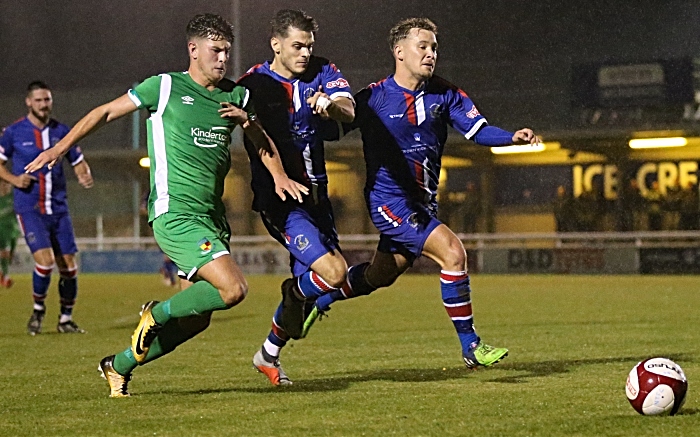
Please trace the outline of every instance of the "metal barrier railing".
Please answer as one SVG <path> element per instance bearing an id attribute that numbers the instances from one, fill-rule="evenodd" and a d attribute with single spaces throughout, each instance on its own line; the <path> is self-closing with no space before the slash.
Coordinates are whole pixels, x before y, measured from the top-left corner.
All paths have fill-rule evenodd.
<path id="1" fill-rule="evenodd" d="M 588 233 L 584 232 L 564 233 L 510 233 L 488 234 L 457 234 L 468 249 L 507 248 L 550 248 L 621 247 L 700 247 L 700 231 L 664 231 L 650 232 L 610 232 Z M 78 238 L 77 243 L 80 248 L 86 250 L 150 249 L 158 247 L 153 237 L 106 237 L 102 238 Z M 342 247 L 355 247 L 374 248 L 379 240 L 377 234 L 350 234 L 339 236 Z M 252 236 L 235 236 L 231 238 L 231 246 L 242 245 L 277 245 L 277 242 L 267 235 L 256 235 Z"/>

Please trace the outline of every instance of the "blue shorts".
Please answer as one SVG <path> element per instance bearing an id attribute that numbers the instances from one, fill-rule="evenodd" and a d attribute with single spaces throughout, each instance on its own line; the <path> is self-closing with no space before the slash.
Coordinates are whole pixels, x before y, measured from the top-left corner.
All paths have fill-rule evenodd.
<path id="1" fill-rule="evenodd" d="M 441 223 L 430 210 L 424 206 L 401 197 L 394 197 L 380 196 L 375 193 L 370 193 L 368 203 L 370 217 L 374 225 L 380 233 L 380 239 L 377 251 L 384 253 L 398 253 L 406 257 L 411 263 L 422 254 L 423 247 L 428 237 Z"/>
<path id="2" fill-rule="evenodd" d="M 293 276 L 298 276 L 309 271 L 311 264 L 327 253 L 340 249 L 331 206 L 329 200 L 325 199 L 318 204 L 304 208 L 300 207 L 294 207 L 283 210 L 261 212 L 262 220 L 270 235 L 287 248 L 290 254 L 290 266 Z"/>
<path id="3" fill-rule="evenodd" d="M 65 255 L 75 254 L 78 250 L 75 241 L 72 223 L 69 213 L 51 214 L 42 214 L 33 211 L 31 212 L 21 213 L 17 214 L 22 233 L 31 252 L 34 253 L 41 249 L 52 248 L 56 255 L 60 254 Z"/>

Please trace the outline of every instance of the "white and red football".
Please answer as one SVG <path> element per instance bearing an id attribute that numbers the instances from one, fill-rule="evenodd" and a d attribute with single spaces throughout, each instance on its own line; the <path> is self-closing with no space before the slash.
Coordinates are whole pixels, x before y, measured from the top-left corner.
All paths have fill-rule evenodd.
<path id="1" fill-rule="evenodd" d="M 629 373 L 626 384 L 626 395 L 633 408 L 639 413 L 645 415 L 676 414 L 684 403 L 688 385 L 684 372 L 679 365 L 666 358 L 651 358 L 638 363 Z"/>

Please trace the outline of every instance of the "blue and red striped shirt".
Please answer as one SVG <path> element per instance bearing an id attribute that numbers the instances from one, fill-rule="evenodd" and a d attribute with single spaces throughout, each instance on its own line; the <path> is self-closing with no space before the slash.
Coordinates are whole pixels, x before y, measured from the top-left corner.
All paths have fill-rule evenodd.
<path id="1" fill-rule="evenodd" d="M 6 128 L 0 140 L 0 161 L 12 161 L 11 174 L 18 175 L 24 173 L 24 167 L 31 162 L 43 151 L 52 147 L 70 131 L 69 127 L 51 119 L 47 125 L 42 129 L 37 128 L 28 118 L 24 117 Z M 34 211 L 44 214 L 55 214 L 67 212 L 68 208 L 66 198 L 66 180 L 62 165 L 56 165 L 50 171 L 47 166 L 32 174 L 38 179 L 25 189 L 14 188 L 14 205 L 16 213 L 22 213 Z M 82 161 L 84 157 L 79 147 L 73 147 L 68 151 L 66 158 L 73 166 Z"/>
<path id="2" fill-rule="evenodd" d="M 389 196 L 407 196 L 417 202 L 435 208 L 442 156 L 448 133 L 447 127 L 451 126 L 468 139 L 484 145 L 486 139 L 494 145 L 506 145 L 512 142 L 512 133 L 497 128 L 487 127 L 488 123 L 465 92 L 440 77 L 434 76 L 418 90 L 412 91 L 399 86 L 392 75 L 369 86 L 356 95 L 356 117 L 352 125 L 344 127 L 346 131 L 357 127 L 361 130 L 367 171 L 366 194 L 372 193 Z M 481 138 L 479 132 L 490 131 L 488 138 Z"/>
<path id="3" fill-rule="evenodd" d="M 252 102 L 260 122 L 277 147 L 287 175 L 292 179 L 308 186 L 312 184 L 324 185 L 328 183 L 325 164 L 324 147 L 324 125 L 333 124 L 337 131 L 337 123 L 332 120 L 324 120 L 314 113 L 307 100 L 320 89 L 327 94 L 331 100 L 340 97 L 353 98 L 349 84 L 335 65 L 324 58 L 312 55 L 306 72 L 299 77 L 288 79 L 271 70 L 269 61 L 251 68 L 239 79 L 238 84 L 250 90 Z M 272 179 L 249 140 L 246 137 L 246 146 L 249 156 L 252 174 L 252 187 L 255 194 L 254 209 L 263 211 L 269 201 L 276 198 Z"/>

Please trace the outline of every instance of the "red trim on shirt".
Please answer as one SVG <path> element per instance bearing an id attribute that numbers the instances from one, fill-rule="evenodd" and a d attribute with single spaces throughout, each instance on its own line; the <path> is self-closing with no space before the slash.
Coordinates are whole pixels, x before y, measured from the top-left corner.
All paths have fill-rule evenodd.
<path id="1" fill-rule="evenodd" d="M 45 174 L 38 174 L 39 190 L 39 198 L 38 202 L 39 210 L 41 214 L 46 214 L 45 199 L 46 201 L 46 179 Z"/>
<path id="2" fill-rule="evenodd" d="M 417 162 L 414 162 L 414 167 L 416 175 L 416 181 L 418 184 L 420 188 L 425 188 L 425 182 L 424 169 L 423 165 Z"/>
<path id="3" fill-rule="evenodd" d="M 405 101 L 406 99 L 408 121 L 413 125 L 417 125 L 417 120 L 415 104 L 415 97 L 408 93 L 404 93 Z"/>
<path id="4" fill-rule="evenodd" d="M 294 107 L 293 92 L 294 92 L 292 83 L 285 82 L 281 82 L 281 83 L 284 87 L 287 95 L 289 104 L 289 108 L 288 109 L 289 113 L 294 113 Z"/>
<path id="5" fill-rule="evenodd" d="M 33 131 L 34 132 L 35 142 L 36 147 L 40 150 L 43 150 L 43 142 L 41 134 L 41 132 L 35 128 Z"/>

